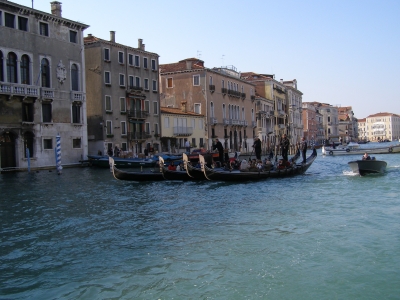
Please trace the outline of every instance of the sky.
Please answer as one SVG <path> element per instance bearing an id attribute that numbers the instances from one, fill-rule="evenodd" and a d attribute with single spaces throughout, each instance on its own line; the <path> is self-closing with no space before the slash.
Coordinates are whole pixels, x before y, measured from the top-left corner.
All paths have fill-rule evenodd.
<path id="1" fill-rule="evenodd" d="M 110 31 L 116 31 L 116 42 L 133 47 L 138 47 L 138 39 L 143 39 L 147 51 L 158 53 L 160 64 L 173 63 L 186 58 L 195 57 L 203 60 L 206 67 L 234 66 L 240 72 L 252 72 L 275 75 L 276 80 L 297 80 L 299 89 L 303 94 L 303 102 L 315 101 L 341 106 L 352 106 L 356 118 L 364 118 L 379 111 L 400 114 L 400 22 L 400 0 L 304 0 L 300 1 L 252 0 L 241 1 L 209 0 L 196 1 L 174 0 L 159 0 L 147 1 L 125 0 L 106 1 L 102 0 L 59 0 L 62 4 L 62 17 L 91 26 L 84 32 L 103 39 L 110 39 Z M 50 0 L 33 0 L 33 8 L 50 13 Z M 19 4 L 32 7 L 32 0 L 13 0 Z"/>

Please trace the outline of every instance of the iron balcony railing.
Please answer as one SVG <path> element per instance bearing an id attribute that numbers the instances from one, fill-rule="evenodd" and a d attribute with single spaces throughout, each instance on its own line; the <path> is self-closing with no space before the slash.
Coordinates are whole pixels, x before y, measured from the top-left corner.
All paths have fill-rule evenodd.
<path id="1" fill-rule="evenodd" d="M 128 117 L 131 118 L 144 119 L 148 117 L 149 116 L 149 112 L 148 111 L 138 110 L 128 110 Z"/>
<path id="2" fill-rule="evenodd" d="M 178 127 L 173 127 L 173 134 L 177 136 L 188 136 L 193 134 L 193 127 L 189 127 L 177 126 Z"/>
<path id="3" fill-rule="evenodd" d="M 146 132 L 128 132 L 128 134 L 129 140 L 133 141 L 138 140 L 144 140 L 151 137 L 151 134 Z"/>

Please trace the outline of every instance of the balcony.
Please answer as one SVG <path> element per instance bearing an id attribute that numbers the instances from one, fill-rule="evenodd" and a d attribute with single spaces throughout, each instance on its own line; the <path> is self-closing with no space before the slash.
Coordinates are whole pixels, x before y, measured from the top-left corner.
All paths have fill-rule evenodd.
<path id="1" fill-rule="evenodd" d="M 241 93 L 241 98 L 244 100 L 246 97 L 246 93 Z"/>
<path id="2" fill-rule="evenodd" d="M 76 101 L 83 102 L 85 98 L 85 93 L 83 92 L 75 91 L 71 91 L 71 96 L 70 94 L 71 100 L 72 101 Z"/>
<path id="3" fill-rule="evenodd" d="M 146 138 L 151 138 L 151 135 L 149 133 L 145 132 L 128 132 L 128 136 L 129 140 L 134 141 L 140 141 L 148 139 Z"/>
<path id="4" fill-rule="evenodd" d="M 209 87 L 210 92 L 213 93 L 215 90 L 215 85 L 210 84 Z"/>
<path id="5" fill-rule="evenodd" d="M 231 122 L 232 125 L 240 125 L 240 120 L 236 119 L 232 119 Z"/>
<path id="6" fill-rule="evenodd" d="M 10 97 L 16 95 L 16 96 L 31 97 L 39 97 L 39 87 L 35 86 L 31 86 L 18 84 L 10 83 L 0 83 L 0 94 L 6 94 L 10 96 Z"/>
<path id="7" fill-rule="evenodd" d="M 221 88 L 221 93 L 224 95 L 226 95 L 227 91 L 227 89 L 225 88 Z"/>
<path id="8" fill-rule="evenodd" d="M 231 119 L 223 118 L 223 123 L 226 127 L 226 125 L 231 125 Z"/>
<path id="9" fill-rule="evenodd" d="M 217 119 L 213 117 L 210 117 L 210 124 L 213 125 L 217 124 Z"/>
<path id="10" fill-rule="evenodd" d="M 247 127 L 248 125 L 248 121 L 244 120 L 245 121 L 241 121 L 243 122 L 243 126 Z"/>
<path id="11" fill-rule="evenodd" d="M 143 88 L 139 86 L 129 86 L 130 92 L 139 92 L 143 91 Z"/>
<path id="12" fill-rule="evenodd" d="M 255 95 L 251 95 L 251 97 L 250 97 L 253 102 L 255 99 Z"/>
<path id="13" fill-rule="evenodd" d="M 252 121 L 252 127 L 255 128 L 257 127 L 257 122 L 256 121 Z"/>
<path id="14" fill-rule="evenodd" d="M 128 117 L 131 118 L 141 119 L 145 119 L 149 116 L 149 112 L 148 111 L 136 110 L 128 110 Z"/>
<path id="15" fill-rule="evenodd" d="M 41 98 L 44 99 L 54 99 L 54 89 L 50 88 L 46 88 L 42 87 L 41 90 Z"/>
<path id="16" fill-rule="evenodd" d="M 193 134 L 193 128 L 191 127 L 183 127 L 179 126 L 177 127 L 173 127 L 173 135 L 176 136 L 189 136 Z"/>

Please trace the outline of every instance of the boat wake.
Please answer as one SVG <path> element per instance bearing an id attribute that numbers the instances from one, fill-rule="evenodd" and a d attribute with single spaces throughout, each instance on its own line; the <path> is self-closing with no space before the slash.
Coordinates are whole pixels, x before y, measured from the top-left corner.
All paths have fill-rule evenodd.
<path id="1" fill-rule="evenodd" d="M 343 171 L 343 175 L 348 176 L 359 176 L 359 174 L 355 173 L 352 171 Z"/>

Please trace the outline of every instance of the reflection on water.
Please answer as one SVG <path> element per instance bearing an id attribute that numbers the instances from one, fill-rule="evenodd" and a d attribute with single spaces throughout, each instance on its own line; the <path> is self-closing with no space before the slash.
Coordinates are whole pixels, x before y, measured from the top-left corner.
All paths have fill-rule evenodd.
<path id="1" fill-rule="evenodd" d="M 382 176 L 349 176 L 350 169 L 346 163 L 355 157 L 320 157 L 304 176 L 236 184 L 220 182 L 159 182 L 141 183 L 116 181 L 107 170 L 86 168 L 80 169 L 64 169 L 62 175 L 51 172 L 5 174 L 0 176 L 1 199 L 0 204 L 0 299 L 241 299 L 321 299 L 342 298 L 384 299 L 395 298 L 399 293 L 399 206 L 399 179 L 400 153 L 380 157 L 388 162 L 388 172 Z"/>

